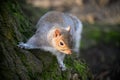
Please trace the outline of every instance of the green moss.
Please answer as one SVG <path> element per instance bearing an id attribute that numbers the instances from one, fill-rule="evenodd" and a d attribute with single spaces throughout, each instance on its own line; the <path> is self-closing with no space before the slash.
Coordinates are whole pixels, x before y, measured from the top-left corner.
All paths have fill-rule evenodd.
<path id="1" fill-rule="evenodd" d="M 68 59 L 65 60 L 66 65 L 68 68 L 68 69 L 72 70 L 73 73 L 77 73 L 79 76 L 80 78 L 81 76 L 82 80 L 87 80 L 89 76 L 91 78 L 93 77 L 88 75 L 90 74 L 87 73 L 91 73 L 89 71 L 89 69 L 86 63 L 80 60 L 77 60 L 73 58 L 70 56 L 66 58 Z"/>
<path id="2" fill-rule="evenodd" d="M 87 80 L 88 74 L 88 68 L 86 64 L 75 60 L 74 62 L 74 66 L 76 70 L 80 75 L 82 78 L 82 80 Z"/>
<path id="3" fill-rule="evenodd" d="M 44 64 L 45 62 L 42 63 L 45 65 L 43 66 L 44 68 L 42 72 L 41 75 L 40 75 L 42 80 L 63 80 L 61 74 L 58 72 L 60 71 L 58 66 L 57 61 L 55 57 L 51 56 L 52 57 L 52 61 L 49 61 L 49 65 L 48 63 L 46 64 Z M 45 59 L 45 61 L 46 61 L 46 60 Z"/>
<path id="4" fill-rule="evenodd" d="M 44 66 L 43 64 L 44 70 L 43 68 L 42 73 L 39 74 L 41 80 L 71 80 L 69 79 L 73 80 L 73 75 L 76 73 L 80 76 L 82 80 L 84 80 L 88 79 L 89 75 L 88 73 L 89 73 L 87 65 L 85 63 L 78 60 L 76 60 L 73 58 L 71 57 L 73 56 L 68 56 L 66 57 L 64 62 L 67 67 L 67 70 L 65 71 L 61 71 L 61 69 L 60 69 L 55 56 L 53 56 L 49 55 L 50 58 L 51 56 L 52 60 L 47 61 L 50 62 L 46 64 L 45 61 L 47 60 L 43 60 L 44 62 L 43 61 Z M 46 57 L 48 56 L 44 57 L 44 58 L 48 58 Z M 42 59 L 43 58 L 39 59 L 42 60 Z"/>
<path id="5" fill-rule="evenodd" d="M 56 64 L 57 60 L 56 62 L 51 64 L 52 65 L 48 67 L 50 68 L 44 70 L 41 74 L 41 79 L 44 80 L 68 80 L 67 77 L 67 72 L 62 72 L 59 68 L 57 62 Z"/>
<path id="6" fill-rule="evenodd" d="M 19 11 L 21 11 L 19 6 L 20 5 L 16 4 L 17 3 L 13 1 L 13 4 L 12 1 L 5 1 L 7 2 L 2 2 L 0 8 L 1 12 L 0 10 L 1 14 L 0 12 L 0 18 L 4 20 L 1 20 L 5 22 L 1 22 L 2 26 L 1 30 L 5 32 L 0 32 L 3 33 L 7 40 L 8 38 L 13 44 L 17 44 L 17 41 L 19 41 L 19 39 L 26 39 L 27 36 L 28 36 L 28 37 L 32 35 L 33 32 L 30 30 L 32 29 L 31 25 L 27 19 L 23 14 L 23 13 Z M 19 31 L 25 35 L 28 35 L 26 36 L 24 36 L 20 38 L 21 35 L 20 35 Z M 30 33 L 32 34 L 29 34 Z"/>

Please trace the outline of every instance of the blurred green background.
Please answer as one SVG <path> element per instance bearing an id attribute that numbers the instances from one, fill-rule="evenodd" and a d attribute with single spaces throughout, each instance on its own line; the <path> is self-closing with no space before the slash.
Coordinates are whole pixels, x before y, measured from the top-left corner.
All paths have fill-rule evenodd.
<path id="1" fill-rule="evenodd" d="M 24 12 L 23 13 L 27 15 L 28 18 L 31 22 L 35 26 L 37 22 L 41 16 L 45 14 L 46 12 L 56 10 L 56 11 L 60 11 L 68 13 L 70 13 L 76 16 L 81 20 L 83 24 L 83 28 L 82 37 L 80 45 L 80 58 L 84 58 L 87 63 L 94 76 L 94 79 L 97 80 L 120 80 L 119 76 L 120 72 L 120 0 L 24 0 L 19 0 L 20 3 Z M 33 29 L 33 31 L 35 31 L 35 27 L 34 26 Z"/>

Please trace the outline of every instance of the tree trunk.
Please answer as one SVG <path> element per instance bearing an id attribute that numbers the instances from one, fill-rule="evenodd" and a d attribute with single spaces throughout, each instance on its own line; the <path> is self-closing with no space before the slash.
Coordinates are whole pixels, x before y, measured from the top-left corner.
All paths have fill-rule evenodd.
<path id="1" fill-rule="evenodd" d="M 23 13 L 19 4 L 16 0 L 3 0 L 5 1 L 1 1 L 0 6 L 0 80 L 87 80 L 88 78 L 91 79 L 90 73 L 88 70 L 88 68 L 85 63 L 81 62 L 80 60 L 76 60 L 71 56 L 67 56 L 64 63 L 65 63 L 68 69 L 67 70 L 63 72 L 60 70 L 55 56 L 54 57 L 51 53 L 42 51 L 40 50 L 27 50 L 21 49 L 17 47 L 18 42 L 23 41 L 24 41 L 28 38 L 33 34 L 32 29 L 33 29 L 31 24 L 24 14 Z"/>

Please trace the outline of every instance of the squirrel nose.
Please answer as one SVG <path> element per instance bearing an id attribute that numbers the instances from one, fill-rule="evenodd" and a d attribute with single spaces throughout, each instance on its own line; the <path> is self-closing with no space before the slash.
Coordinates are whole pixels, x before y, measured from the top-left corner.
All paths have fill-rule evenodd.
<path id="1" fill-rule="evenodd" d="M 67 50 L 66 53 L 68 54 L 72 54 L 71 50 Z"/>

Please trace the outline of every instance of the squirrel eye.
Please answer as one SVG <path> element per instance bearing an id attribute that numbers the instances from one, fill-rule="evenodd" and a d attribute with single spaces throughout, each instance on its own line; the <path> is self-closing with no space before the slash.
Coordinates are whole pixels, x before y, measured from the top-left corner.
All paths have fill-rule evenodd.
<path id="1" fill-rule="evenodd" d="M 59 42 L 61 43 L 59 44 L 63 46 L 65 44 L 63 42 Z"/>

